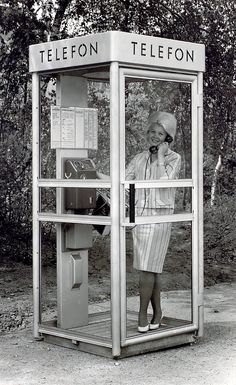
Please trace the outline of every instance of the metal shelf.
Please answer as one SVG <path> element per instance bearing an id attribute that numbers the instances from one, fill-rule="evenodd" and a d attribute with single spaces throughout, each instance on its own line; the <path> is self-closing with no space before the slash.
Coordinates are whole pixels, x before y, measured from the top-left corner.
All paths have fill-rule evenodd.
<path id="1" fill-rule="evenodd" d="M 40 222 L 46 222 L 67 223 L 75 223 L 88 224 L 107 225 L 111 225 L 111 217 L 109 216 L 105 217 L 105 216 L 82 215 L 68 214 L 59 214 L 44 212 L 46 213 L 40 213 L 36 216 Z"/>
<path id="2" fill-rule="evenodd" d="M 111 188 L 111 182 L 107 180 L 93 179 L 84 179 L 80 180 L 74 179 L 38 179 L 37 183 L 38 187 L 44 187 L 51 188 L 49 187 L 62 188 L 67 188 L 72 187 L 77 188 L 75 187 L 84 188 Z"/>

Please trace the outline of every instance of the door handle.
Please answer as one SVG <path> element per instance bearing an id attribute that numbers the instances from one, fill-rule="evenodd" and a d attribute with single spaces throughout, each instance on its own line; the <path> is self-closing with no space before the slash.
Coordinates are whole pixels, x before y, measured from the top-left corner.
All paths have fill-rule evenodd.
<path id="1" fill-rule="evenodd" d="M 129 219 L 130 223 L 135 223 L 135 184 L 129 184 L 129 209 L 130 207 L 129 214 Z"/>

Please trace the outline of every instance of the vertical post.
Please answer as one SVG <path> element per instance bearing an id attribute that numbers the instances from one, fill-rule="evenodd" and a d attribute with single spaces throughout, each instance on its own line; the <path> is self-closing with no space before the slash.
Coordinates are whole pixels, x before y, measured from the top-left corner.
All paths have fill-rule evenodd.
<path id="1" fill-rule="evenodd" d="M 120 187 L 119 176 L 119 142 L 120 144 L 119 135 L 119 66 L 117 62 L 112 62 L 110 68 L 110 114 L 111 136 L 110 152 L 111 154 L 111 304 L 112 326 L 112 353 L 114 358 L 120 355 L 120 246 L 119 237 L 120 225 L 119 220 L 120 216 L 119 199 L 119 191 Z"/>
<path id="2" fill-rule="evenodd" d="M 32 76 L 32 142 L 32 173 L 33 183 L 32 187 L 33 203 L 33 215 L 32 213 L 33 221 L 33 296 L 34 318 L 34 338 L 40 338 L 38 326 L 41 321 L 41 268 L 40 264 L 41 260 L 40 245 L 41 244 L 40 237 L 40 224 L 38 220 L 38 213 L 40 209 L 40 197 L 38 185 L 38 180 L 40 176 L 40 79 L 38 73 L 33 73 Z"/>
<path id="3" fill-rule="evenodd" d="M 87 315 L 88 318 L 88 276 L 84 277 L 83 289 L 77 288 L 72 289 L 69 284 L 65 284 L 70 279 L 72 258 L 70 253 L 66 251 L 64 242 L 65 236 L 63 228 L 63 224 L 56 224 L 57 232 L 57 326 L 66 329 L 81 325 L 81 319 L 83 324 Z M 61 75 L 57 77 L 56 92 L 57 106 L 69 106 L 87 107 L 87 80 L 83 78 L 79 77 L 65 75 Z M 64 159 L 88 157 L 88 151 L 84 149 L 70 149 L 60 148 L 56 150 L 56 179 L 63 179 Z M 64 200 L 64 188 L 57 188 L 56 199 L 57 214 L 65 213 Z M 88 250 L 82 250 L 83 261 L 87 263 Z M 80 306 L 77 305 L 79 301 Z"/>
<path id="4" fill-rule="evenodd" d="M 199 217 L 198 215 L 199 203 L 199 182 L 198 178 L 199 174 L 199 167 L 198 162 L 199 158 L 198 147 L 198 106 L 199 102 L 198 98 L 197 79 L 192 82 L 192 168 L 193 188 L 192 201 L 193 211 L 192 234 L 192 274 L 192 313 L 193 323 L 198 326 L 198 306 L 199 302 L 198 285 L 198 269 L 199 247 L 198 221 Z"/>
<path id="5" fill-rule="evenodd" d="M 198 154 L 199 176 L 198 180 L 199 186 L 198 223 L 199 252 L 198 269 L 198 277 L 199 275 L 198 284 L 198 293 L 201 303 L 199 306 L 199 315 L 198 313 L 199 321 L 199 327 L 198 336 L 201 337 L 203 336 L 204 322 L 204 307 L 203 303 L 204 283 L 204 277 L 203 254 L 203 74 L 202 72 L 198 74 L 198 94 L 199 98 L 198 115 L 198 125 L 199 129 L 198 138 Z"/>
<path id="6" fill-rule="evenodd" d="M 125 202 L 125 191 L 124 182 L 126 178 L 125 175 L 125 117 L 125 81 L 124 70 L 120 68 L 120 90 L 119 88 L 120 96 L 120 136 L 120 179 L 122 184 L 120 188 L 120 217 L 123 222 L 126 215 Z M 127 321 L 127 305 L 126 282 L 126 227 L 121 225 L 120 230 L 120 285 L 121 289 L 120 291 L 121 295 L 120 299 L 121 309 L 120 317 L 121 321 L 121 347 L 125 344 L 126 339 Z"/>

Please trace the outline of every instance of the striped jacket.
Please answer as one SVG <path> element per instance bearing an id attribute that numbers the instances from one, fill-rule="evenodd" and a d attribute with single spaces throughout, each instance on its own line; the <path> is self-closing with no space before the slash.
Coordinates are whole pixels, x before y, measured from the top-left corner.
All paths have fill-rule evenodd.
<path id="1" fill-rule="evenodd" d="M 126 170 L 126 180 L 144 180 L 177 179 L 180 171 L 181 163 L 181 159 L 180 155 L 173 151 L 169 149 L 165 156 L 165 172 L 163 176 L 163 170 L 161 171 L 158 164 L 158 160 L 156 160 L 151 163 L 150 158 L 150 151 L 145 151 L 136 155 L 131 161 L 128 166 Z M 170 188 L 166 188 L 136 189 L 136 207 L 141 209 L 146 208 L 170 208 L 174 209 L 175 188 L 171 187 Z"/>

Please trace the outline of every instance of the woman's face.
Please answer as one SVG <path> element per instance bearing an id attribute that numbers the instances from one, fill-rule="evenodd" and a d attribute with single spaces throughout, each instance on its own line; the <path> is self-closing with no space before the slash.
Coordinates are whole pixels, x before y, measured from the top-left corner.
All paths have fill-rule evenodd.
<path id="1" fill-rule="evenodd" d="M 147 141 L 149 146 L 159 146 L 165 141 L 167 134 L 163 127 L 157 123 L 152 123 L 147 132 Z"/>

